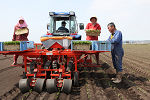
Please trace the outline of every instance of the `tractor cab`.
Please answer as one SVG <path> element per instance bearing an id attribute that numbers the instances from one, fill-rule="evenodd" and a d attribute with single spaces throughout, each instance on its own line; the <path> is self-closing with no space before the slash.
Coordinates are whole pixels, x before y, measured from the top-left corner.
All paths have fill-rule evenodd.
<path id="1" fill-rule="evenodd" d="M 71 11 L 72 12 L 49 12 L 50 17 L 50 21 L 49 22 L 47 25 L 47 34 L 42 36 L 40 39 L 44 48 L 52 50 L 50 49 L 58 48 L 56 49 L 61 48 L 63 48 L 68 49 L 70 46 L 72 40 L 81 40 L 81 35 L 78 34 L 78 27 L 80 28 L 80 30 L 84 29 L 84 24 L 82 23 L 79 24 L 79 26 L 78 25 L 76 19 L 75 12 Z"/>
<path id="2" fill-rule="evenodd" d="M 72 12 L 49 12 L 50 17 L 50 21 L 47 25 L 47 35 L 54 36 L 69 36 L 73 37 L 73 40 L 81 40 L 81 35 L 78 34 L 78 25 L 76 19 L 75 12 L 71 11 Z M 79 26 L 79 27 L 81 30 L 84 29 L 84 24 L 80 23 Z"/>

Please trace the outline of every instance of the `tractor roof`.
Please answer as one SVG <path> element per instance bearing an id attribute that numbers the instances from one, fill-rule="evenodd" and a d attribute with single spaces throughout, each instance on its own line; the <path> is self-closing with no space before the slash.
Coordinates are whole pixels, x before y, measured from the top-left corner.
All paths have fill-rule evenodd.
<path id="1" fill-rule="evenodd" d="M 55 15 L 70 15 L 69 12 L 54 12 Z"/>
<path id="2" fill-rule="evenodd" d="M 69 12 L 49 12 L 50 17 L 51 16 L 58 15 L 75 15 L 75 12 L 71 11 Z"/>

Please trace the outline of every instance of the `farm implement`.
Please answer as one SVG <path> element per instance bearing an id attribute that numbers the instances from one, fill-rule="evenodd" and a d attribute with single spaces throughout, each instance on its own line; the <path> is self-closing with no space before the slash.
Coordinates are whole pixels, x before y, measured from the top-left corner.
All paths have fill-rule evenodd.
<path id="1" fill-rule="evenodd" d="M 77 34 L 77 26 L 75 18 L 75 14 L 74 12 L 64 13 L 60 13 L 50 12 L 50 16 L 51 20 L 47 27 L 48 31 L 48 33 L 40 38 L 42 43 L 35 43 L 32 41 L 20 41 L 20 43 L 10 43 L 0 42 L 0 54 L 7 55 L 15 55 L 22 56 L 23 58 L 23 62 L 24 62 L 22 67 L 25 69 L 23 73 L 23 79 L 20 79 L 19 83 L 19 87 L 22 92 L 26 92 L 32 89 L 39 93 L 45 88 L 50 93 L 56 92 L 56 91 L 60 90 L 66 93 L 70 93 L 72 86 L 72 85 L 76 86 L 78 85 L 79 75 L 79 68 L 88 67 L 100 67 L 100 65 L 94 64 L 92 61 L 91 55 L 94 54 L 98 54 L 102 52 L 110 52 L 111 48 L 110 49 L 111 45 L 109 42 L 103 41 L 84 41 L 80 40 L 81 36 Z M 68 33 L 63 31 L 64 30 L 57 30 L 57 26 L 60 21 L 65 21 L 69 24 L 68 27 L 69 31 Z M 6 45 L 8 46 L 14 44 L 13 45 L 15 44 L 19 45 L 19 49 L 15 50 L 10 50 L 4 49 Z M 80 29 L 84 28 L 83 24 L 80 24 Z"/>

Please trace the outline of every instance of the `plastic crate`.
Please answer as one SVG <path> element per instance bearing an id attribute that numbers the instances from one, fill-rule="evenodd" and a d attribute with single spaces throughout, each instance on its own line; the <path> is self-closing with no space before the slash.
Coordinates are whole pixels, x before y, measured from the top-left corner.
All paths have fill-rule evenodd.
<path id="1" fill-rule="evenodd" d="M 3 51 L 3 44 L 4 43 L 0 42 L 0 51 Z"/>
<path id="2" fill-rule="evenodd" d="M 27 50 L 27 41 L 21 41 L 20 44 L 20 51 Z"/>
<path id="3" fill-rule="evenodd" d="M 34 42 L 32 41 L 20 41 L 20 50 L 18 51 L 22 51 L 32 48 L 34 48 Z M 0 42 L 0 51 L 4 51 L 4 47 L 3 42 Z M 13 50 L 11 51 L 16 51 L 17 50 Z M 8 50 L 10 51 L 12 50 Z"/>
<path id="4" fill-rule="evenodd" d="M 107 41 L 92 41 L 92 50 L 97 51 L 111 51 L 111 43 Z"/>
<path id="5" fill-rule="evenodd" d="M 91 46 L 92 48 L 92 40 L 91 42 L 90 40 L 91 44 L 85 44 L 87 45 L 83 44 L 78 44 L 78 47 L 80 48 L 74 48 L 75 46 L 73 43 L 73 41 L 88 41 L 86 40 L 72 40 L 71 43 L 71 50 L 74 51 L 75 49 L 75 51 L 79 50 L 86 51 L 92 50 Z"/>
<path id="6" fill-rule="evenodd" d="M 34 47 L 34 41 L 27 41 L 27 49 L 33 49 Z"/>

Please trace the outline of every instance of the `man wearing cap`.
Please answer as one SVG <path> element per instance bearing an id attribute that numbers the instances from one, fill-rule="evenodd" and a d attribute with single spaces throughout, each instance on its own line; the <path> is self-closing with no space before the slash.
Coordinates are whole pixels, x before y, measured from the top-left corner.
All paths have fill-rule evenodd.
<path id="1" fill-rule="evenodd" d="M 111 43 L 111 52 L 113 65 L 116 70 L 116 78 L 112 78 L 112 81 L 115 83 L 120 83 L 122 80 L 122 69 L 123 71 L 122 66 L 122 58 L 124 54 L 124 52 L 122 46 L 122 32 L 116 29 L 116 27 L 114 23 L 112 22 L 110 23 L 109 23 L 107 27 L 108 27 L 108 29 L 111 34 L 109 38 L 108 37 L 108 41 L 112 42 Z"/>
<path id="2" fill-rule="evenodd" d="M 101 33 L 101 28 L 99 24 L 97 22 L 97 17 L 91 17 L 90 19 L 91 23 L 88 23 L 86 27 L 86 30 L 100 30 Z M 98 36 L 86 36 L 86 40 L 98 40 Z M 99 66 L 99 53 L 97 53 L 95 54 L 97 63 Z"/>
<path id="3" fill-rule="evenodd" d="M 57 29 L 60 30 L 67 32 L 68 34 L 69 32 L 69 30 L 64 26 L 66 26 L 66 22 L 64 20 L 61 24 L 63 25 Z"/>

